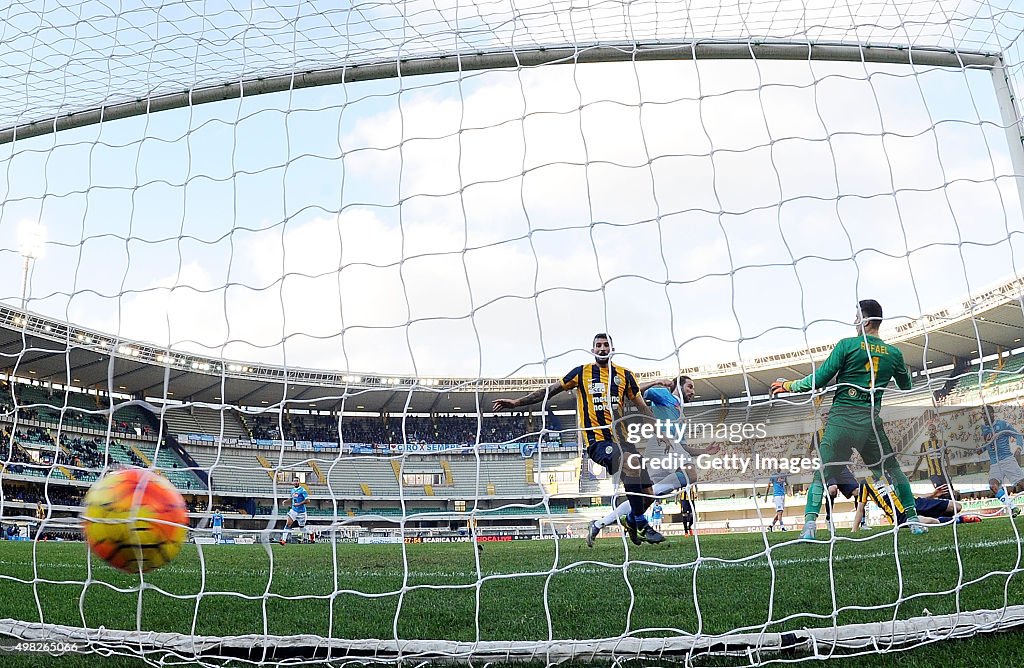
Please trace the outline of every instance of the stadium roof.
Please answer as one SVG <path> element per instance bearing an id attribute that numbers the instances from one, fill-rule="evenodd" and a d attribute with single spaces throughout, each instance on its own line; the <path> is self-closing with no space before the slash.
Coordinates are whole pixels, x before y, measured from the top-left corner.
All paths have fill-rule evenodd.
<path id="1" fill-rule="evenodd" d="M 292 409 L 380 412 L 477 412 L 477 406 L 486 411 L 494 397 L 519 395 L 553 382 L 555 378 L 415 378 L 284 367 L 216 359 L 132 341 L 0 305 L 0 353 L 6 373 L 13 377 L 139 397 L 270 409 L 286 400 Z M 941 369 L 959 360 L 970 360 L 1021 347 L 1024 325 L 1021 311 L 1022 279 L 1013 279 L 976 297 L 882 332 L 884 337 L 902 350 L 912 372 Z M 830 353 L 831 345 L 744 360 L 689 367 L 681 371 L 697 378 L 697 392 L 702 400 L 762 396 L 777 377 L 800 378 Z M 659 372 L 640 372 L 640 378 L 658 377 Z M 942 381 L 950 374 L 946 370 L 931 378 Z"/>

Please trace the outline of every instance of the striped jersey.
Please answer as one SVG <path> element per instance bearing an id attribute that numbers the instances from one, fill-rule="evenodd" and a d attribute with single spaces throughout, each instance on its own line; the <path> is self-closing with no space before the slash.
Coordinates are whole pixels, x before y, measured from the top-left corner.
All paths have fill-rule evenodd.
<path id="1" fill-rule="evenodd" d="M 825 428 L 824 426 L 812 433 L 808 453 L 813 456 L 818 453 L 821 442 L 824 436 Z"/>
<path id="2" fill-rule="evenodd" d="M 627 369 L 610 364 L 604 367 L 594 363 L 576 367 L 562 378 L 562 390 L 577 390 L 577 416 L 588 445 L 592 446 L 604 442 L 623 442 L 622 438 L 615 438 L 612 427 L 616 414 L 621 417 L 625 399 L 634 399 L 639 393 L 639 387 L 633 373 Z M 615 423 L 615 429 L 619 428 L 620 423 Z"/>
<path id="3" fill-rule="evenodd" d="M 1010 444 L 1011 437 L 1016 439 L 1018 445 L 1024 447 L 1024 435 L 1020 434 L 1014 427 L 1004 420 L 998 419 L 990 426 L 987 422 L 982 425 L 982 436 L 985 441 L 991 465 L 1013 456 Z"/>
<path id="4" fill-rule="evenodd" d="M 946 484 L 949 479 L 946 473 L 945 460 L 946 458 L 944 441 L 936 438 L 932 438 L 923 442 L 921 446 L 921 453 L 925 460 L 929 478 L 936 487 Z"/>
<path id="5" fill-rule="evenodd" d="M 904 517 L 904 507 L 895 493 L 891 488 L 887 481 L 880 481 L 870 478 L 861 482 L 857 499 L 857 503 L 865 503 L 870 500 L 874 502 L 883 512 L 891 523 Z"/>

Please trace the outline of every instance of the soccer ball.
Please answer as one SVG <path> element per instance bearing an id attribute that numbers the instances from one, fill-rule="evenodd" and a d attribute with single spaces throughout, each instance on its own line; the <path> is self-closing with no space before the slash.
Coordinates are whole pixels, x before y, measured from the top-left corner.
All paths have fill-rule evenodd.
<path id="1" fill-rule="evenodd" d="M 107 475 L 91 487 L 84 500 L 83 527 L 85 537 L 93 553 L 114 567 L 127 572 L 147 572 L 166 564 L 178 554 L 187 532 L 187 512 L 184 500 L 178 491 L 163 478 L 145 469 L 125 469 Z"/>

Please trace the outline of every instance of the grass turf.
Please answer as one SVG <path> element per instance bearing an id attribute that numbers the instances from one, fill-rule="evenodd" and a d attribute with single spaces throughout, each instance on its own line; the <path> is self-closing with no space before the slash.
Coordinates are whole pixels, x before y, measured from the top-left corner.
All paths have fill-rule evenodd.
<path id="1" fill-rule="evenodd" d="M 89 555 L 84 544 L 0 542 L 0 617 L 78 626 L 136 629 L 205 635 L 268 634 L 313 634 L 333 637 L 474 640 L 542 640 L 553 639 L 607 638 L 629 633 L 646 636 L 754 631 L 780 632 L 818 626 L 856 623 L 1024 604 L 1024 547 L 1006 518 L 956 527 L 959 551 L 953 546 L 953 528 L 938 528 L 921 537 L 881 530 L 830 544 L 793 543 L 796 533 L 701 536 L 699 566 L 696 541 L 676 536 L 668 545 L 629 547 L 629 565 L 622 540 L 605 539 L 589 550 L 581 540 L 490 543 L 478 554 L 469 543 L 393 545 L 186 546 L 174 562 L 143 577 L 118 573 L 93 557 L 88 586 Z M 981 646 L 1024 645 L 1024 635 L 1004 634 L 969 641 L 943 642 L 889 658 L 913 661 L 914 654 L 948 659 L 949 647 L 970 647 L 972 665 Z M 98 657 L 65 657 L 67 665 L 116 665 Z M 1005 664 L 1008 648 L 994 650 L 992 666 Z M 870 660 L 857 659 L 857 666 L 871 666 Z"/>

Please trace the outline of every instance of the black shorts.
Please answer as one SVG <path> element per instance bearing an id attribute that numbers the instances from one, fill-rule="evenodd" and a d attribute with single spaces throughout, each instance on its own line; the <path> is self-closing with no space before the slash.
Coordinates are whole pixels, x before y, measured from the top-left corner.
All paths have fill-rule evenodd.
<path id="1" fill-rule="evenodd" d="M 691 502 L 687 499 L 682 499 L 680 503 L 681 507 L 681 515 L 692 515 L 693 511 Z"/>
<path id="2" fill-rule="evenodd" d="M 622 451 L 618 443 L 602 441 L 589 446 L 587 449 L 587 455 L 592 461 L 606 469 L 609 474 L 613 475 L 617 473 L 621 462 Z"/>
<path id="3" fill-rule="evenodd" d="M 830 477 L 826 482 L 826 488 L 835 485 L 847 500 L 855 497 L 859 488 L 859 483 L 855 477 L 847 466 L 843 466 L 838 473 Z"/>
<path id="4" fill-rule="evenodd" d="M 632 454 L 638 454 L 636 449 L 632 445 L 622 446 L 618 442 L 608 441 L 600 441 L 587 447 L 587 454 L 590 459 L 607 470 L 610 475 L 618 475 L 622 466 L 623 456 L 628 456 Z M 622 475 L 623 483 L 637 483 L 648 487 L 652 483 L 646 467 L 641 467 L 639 480 L 630 476 Z"/>

